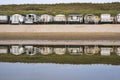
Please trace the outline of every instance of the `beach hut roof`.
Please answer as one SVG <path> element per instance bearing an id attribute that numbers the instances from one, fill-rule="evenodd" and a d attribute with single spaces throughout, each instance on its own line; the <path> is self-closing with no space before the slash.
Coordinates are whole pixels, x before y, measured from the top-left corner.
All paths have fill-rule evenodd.
<path id="1" fill-rule="evenodd" d="M 116 15 L 119 16 L 120 16 L 120 12 L 119 14 Z"/>
<path id="2" fill-rule="evenodd" d="M 43 14 L 40 16 L 52 16 L 54 15 L 47 14 Z"/>
<path id="3" fill-rule="evenodd" d="M 20 14 L 14 14 L 11 16 L 23 16 Z"/>
<path id="4" fill-rule="evenodd" d="M 56 15 L 57 16 L 55 17 L 60 16 L 62 17 L 66 15 L 63 14 L 60 14 Z"/>
<path id="5" fill-rule="evenodd" d="M 101 15 L 111 15 L 108 13 L 104 13 Z"/>
<path id="6" fill-rule="evenodd" d="M 70 14 L 67 16 L 84 16 L 81 14 Z"/>
<path id="7" fill-rule="evenodd" d="M 84 16 L 94 16 L 94 14 L 87 14 Z"/>

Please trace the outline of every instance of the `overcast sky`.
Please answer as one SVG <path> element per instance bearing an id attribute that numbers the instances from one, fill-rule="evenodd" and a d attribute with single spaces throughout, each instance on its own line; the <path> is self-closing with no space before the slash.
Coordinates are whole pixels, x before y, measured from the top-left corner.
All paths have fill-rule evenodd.
<path id="1" fill-rule="evenodd" d="M 49 4 L 62 3 L 78 3 L 76 2 L 83 3 L 90 3 L 88 2 L 95 3 L 105 3 L 110 2 L 108 3 L 113 2 L 120 2 L 120 0 L 0 0 L 0 4 L 3 4 L 1 5 L 6 4 L 4 5 L 9 4 Z"/>

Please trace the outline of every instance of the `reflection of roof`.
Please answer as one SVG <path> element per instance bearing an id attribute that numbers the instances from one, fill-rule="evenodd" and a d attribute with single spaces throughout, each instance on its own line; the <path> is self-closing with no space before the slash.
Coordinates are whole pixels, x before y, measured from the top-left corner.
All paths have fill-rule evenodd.
<path id="1" fill-rule="evenodd" d="M 7 49 L 7 47 L 5 46 L 0 46 L 0 49 Z"/>
<path id="2" fill-rule="evenodd" d="M 119 45 L 120 47 L 120 40 L 0 40 L 0 44 L 3 45 L 11 45 L 15 44 L 22 45 L 101 45 L 112 46 L 113 45 L 118 46 Z"/>
<path id="3" fill-rule="evenodd" d="M 101 50 L 111 50 L 111 48 L 109 47 L 102 47 Z"/>

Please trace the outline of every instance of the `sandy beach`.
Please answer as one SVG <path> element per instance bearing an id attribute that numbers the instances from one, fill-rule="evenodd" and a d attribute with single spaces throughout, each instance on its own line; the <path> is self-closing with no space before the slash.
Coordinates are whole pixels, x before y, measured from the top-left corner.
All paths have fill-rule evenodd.
<path id="1" fill-rule="evenodd" d="M 81 24 L 77 25 L 42 25 L 38 24 L 40 25 L 0 25 L 0 32 L 36 32 L 34 33 L 41 32 L 115 32 L 116 34 L 116 32 L 120 33 L 120 24 L 103 24 L 99 25 L 101 24 L 97 25 L 93 25 L 95 24 L 89 25 L 79 25 Z"/>
<path id="2" fill-rule="evenodd" d="M 115 25 L 111 24 L 107 24 L 103 25 L 0 25 L 0 39 L 3 40 L 8 40 L 10 39 L 15 40 L 19 39 L 22 40 L 26 39 L 24 40 L 120 40 L 120 26 L 119 24 Z"/>

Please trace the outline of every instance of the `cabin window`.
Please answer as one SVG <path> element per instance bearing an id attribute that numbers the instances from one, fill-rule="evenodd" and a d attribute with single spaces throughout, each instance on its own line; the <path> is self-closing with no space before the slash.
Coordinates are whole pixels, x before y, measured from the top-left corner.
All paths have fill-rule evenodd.
<path id="1" fill-rule="evenodd" d="M 18 16 L 15 16 L 14 19 L 14 21 L 17 21 L 19 19 Z"/>
<path id="2" fill-rule="evenodd" d="M 16 53 L 18 53 L 18 48 L 15 48 L 14 51 Z"/>
<path id="3" fill-rule="evenodd" d="M 77 16 L 77 19 L 79 19 L 79 16 Z"/>
<path id="4" fill-rule="evenodd" d="M 17 16 L 17 21 L 19 18 L 19 16 Z"/>
<path id="5" fill-rule="evenodd" d="M 72 21 L 73 20 L 73 16 L 71 16 Z"/>
<path id="6" fill-rule="evenodd" d="M 31 15 L 27 16 L 30 18 L 33 16 Z"/>
<path id="7" fill-rule="evenodd" d="M 77 48 L 77 53 L 79 53 L 79 50 Z"/>
<path id="8" fill-rule="evenodd" d="M 43 23 L 45 20 L 45 18 L 43 18 Z"/>
<path id="9" fill-rule="evenodd" d="M 79 19 L 79 16 L 71 16 L 72 21 L 73 20 L 75 20 Z"/>
<path id="10" fill-rule="evenodd" d="M 93 19 L 93 17 L 92 16 L 88 16 L 88 18 L 91 22 Z"/>
<path id="11" fill-rule="evenodd" d="M 119 16 L 116 17 L 119 18 L 120 18 L 120 14 Z"/>

